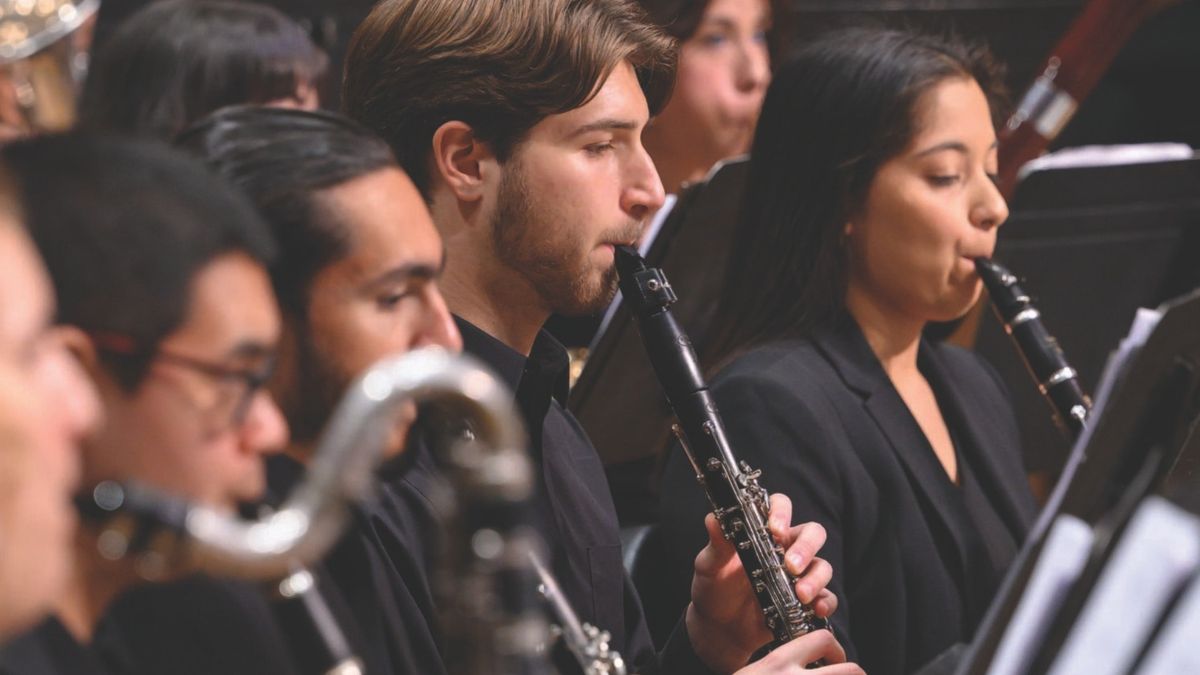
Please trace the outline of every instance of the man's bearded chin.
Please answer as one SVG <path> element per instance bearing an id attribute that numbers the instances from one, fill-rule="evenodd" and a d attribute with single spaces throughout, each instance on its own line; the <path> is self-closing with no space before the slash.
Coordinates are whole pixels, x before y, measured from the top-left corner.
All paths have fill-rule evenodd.
<path id="1" fill-rule="evenodd" d="M 297 352 L 295 359 L 294 378 L 290 385 L 295 390 L 287 392 L 286 399 L 291 402 L 286 412 L 292 443 L 313 447 L 318 440 L 350 382 L 350 378 L 337 374 L 327 358 L 314 346 L 306 334 L 297 340 Z"/>
<path id="2" fill-rule="evenodd" d="M 601 272 L 598 282 L 594 286 L 581 280 L 559 285 L 566 292 L 558 292 L 546 300 L 555 314 L 566 317 L 581 317 L 601 314 L 609 305 L 615 296 L 618 285 L 618 280 L 615 264 Z"/>
<path id="3" fill-rule="evenodd" d="M 615 295 L 617 280 L 615 263 L 599 270 L 590 262 L 590 254 L 595 244 L 607 241 L 613 242 L 636 241 L 646 225 L 632 220 L 610 230 L 593 242 L 567 236 L 556 240 L 539 238 L 538 234 L 548 228 L 546 217 L 540 218 L 519 168 L 505 174 L 500 187 L 495 211 L 490 219 L 494 250 L 500 262 L 526 279 L 539 296 L 541 303 L 552 312 L 564 316 L 586 316 L 602 313 Z"/>
<path id="4" fill-rule="evenodd" d="M 349 386 L 360 373 L 344 373 L 306 337 L 300 342 L 295 384 L 296 390 L 290 394 L 293 404 L 288 412 L 288 422 L 291 429 L 293 442 L 305 445 L 314 450 L 329 421 Z M 390 458 L 403 450 L 409 431 L 416 417 L 416 405 L 411 403 L 401 406 L 396 415 L 396 425 L 385 437 L 385 446 L 382 450 L 382 458 Z"/>
<path id="5" fill-rule="evenodd" d="M 615 297 L 618 289 L 618 276 L 615 263 L 603 272 L 600 283 L 600 292 L 594 302 L 596 306 L 586 314 L 596 314 L 604 311 L 611 303 Z"/>
<path id="6" fill-rule="evenodd" d="M 615 261 L 601 271 L 596 286 L 591 288 L 577 278 L 570 288 L 569 303 L 557 303 L 564 306 L 553 306 L 554 311 L 561 316 L 573 317 L 597 315 L 603 313 L 612 302 L 618 289 L 618 276 Z M 644 223 L 632 222 L 605 237 L 608 241 L 636 241 L 644 230 Z"/>

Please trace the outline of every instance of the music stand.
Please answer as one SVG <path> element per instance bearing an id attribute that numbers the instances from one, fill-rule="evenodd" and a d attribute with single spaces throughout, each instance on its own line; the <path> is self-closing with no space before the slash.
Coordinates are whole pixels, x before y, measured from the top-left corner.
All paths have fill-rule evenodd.
<path id="1" fill-rule="evenodd" d="M 1069 514 L 1094 526 L 1098 542 L 1090 562 L 1056 617 L 1054 630 L 1044 643 L 1039 657 L 1044 661 L 1061 641 L 1097 576 L 1134 507 L 1150 492 L 1158 492 L 1180 477 L 1179 468 L 1194 464 L 1200 456 L 1200 434 L 1190 433 L 1200 414 L 1200 290 L 1162 306 L 1163 316 L 1142 348 L 1132 357 L 1100 415 L 1088 421 L 1092 428 L 1073 450 L 1063 475 L 1006 577 L 959 671 L 960 675 L 985 673 L 1019 604 L 1052 523 L 1062 514 Z"/>
<path id="2" fill-rule="evenodd" d="M 1200 173 L 1200 159 L 1193 159 L 1124 165 L 1054 169 L 1031 173 L 1019 186 L 1011 202 L 1011 217 L 1000 231 L 995 257 L 1026 282 L 1021 286 L 1037 296 L 1034 300 L 1050 333 L 1058 339 L 1071 365 L 1078 371 L 1084 391 L 1094 390 L 1108 354 L 1124 333 L 1138 307 L 1151 307 L 1200 286 Z M 1070 447 L 1052 422 L 1047 404 L 1032 382 L 1016 350 L 991 312 L 985 312 L 974 348 L 998 370 L 1007 385 L 1021 426 L 1025 465 L 1028 470 L 1058 472 Z"/>

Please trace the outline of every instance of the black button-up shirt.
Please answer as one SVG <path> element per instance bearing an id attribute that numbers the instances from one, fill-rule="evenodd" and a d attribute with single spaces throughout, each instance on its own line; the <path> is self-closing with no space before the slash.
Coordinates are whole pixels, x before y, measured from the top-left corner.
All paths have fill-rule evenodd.
<path id="1" fill-rule="evenodd" d="M 80 644 L 56 618 L 48 618 L 35 628 L 0 647 L 0 675 L 108 675 L 119 671 L 111 669 L 91 647 Z"/>
<path id="2" fill-rule="evenodd" d="M 612 645 L 643 673 L 653 672 L 698 674 L 707 672 L 692 650 L 682 625 L 661 655 L 654 652 L 638 595 L 623 567 L 617 515 L 599 456 L 575 418 L 565 407 L 568 390 L 568 359 L 565 349 L 547 331 L 540 332 L 527 358 L 463 319 L 456 317 L 466 352 L 486 362 L 515 393 L 517 405 L 528 431 L 534 464 L 539 467 L 538 524 L 551 555 L 551 567 L 566 596 L 582 620 L 612 632 Z"/>

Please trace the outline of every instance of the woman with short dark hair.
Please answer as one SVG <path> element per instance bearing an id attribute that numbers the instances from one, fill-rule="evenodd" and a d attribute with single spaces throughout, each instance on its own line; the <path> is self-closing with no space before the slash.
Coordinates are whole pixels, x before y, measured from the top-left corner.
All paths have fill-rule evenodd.
<path id="1" fill-rule="evenodd" d="M 275 8 L 255 3 L 226 0 L 166 0 L 149 4 L 125 20 L 94 55 L 81 100 L 80 123 L 87 128 L 169 140 L 188 125 L 207 114 L 228 105 L 251 104 L 316 109 L 319 104 L 318 92 L 327 69 L 327 58 L 299 24 Z"/>
<path id="2" fill-rule="evenodd" d="M 872 674 L 911 673 L 956 643 L 970 639 L 1029 526 L 1036 508 L 1023 479 L 1016 421 L 997 374 L 973 353 L 922 338 L 926 324 L 960 318 L 981 294 L 972 258 L 990 255 L 1008 208 L 993 182 L 997 159 L 994 119 L 999 78 L 986 52 L 952 41 L 879 29 L 857 29 L 829 35 L 807 46 L 777 71 L 764 105 L 752 152 L 741 232 L 734 249 L 707 362 L 721 368 L 712 385 L 736 453 L 762 472 L 764 488 L 790 496 L 798 519 L 819 521 L 829 533 L 824 553 L 836 572 L 830 587 L 843 601 L 831 621 L 851 657 Z M 705 537 L 693 524 L 709 508 L 684 457 L 678 451 L 668 460 L 661 511 L 683 568 Z"/>

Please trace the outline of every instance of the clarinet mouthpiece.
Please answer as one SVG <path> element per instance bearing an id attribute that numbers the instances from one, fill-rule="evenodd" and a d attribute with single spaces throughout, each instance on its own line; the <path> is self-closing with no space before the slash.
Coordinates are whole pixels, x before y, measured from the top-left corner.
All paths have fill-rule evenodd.
<path id="1" fill-rule="evenodd" d="M 1005 323 L 1010 323 L 1031 306 L 1031 299 L 1018 285 L 1020 280 L 1005 267 L 993 260 L 981 257 L 975 259 L 976 269 L 996 309 Z"/>

